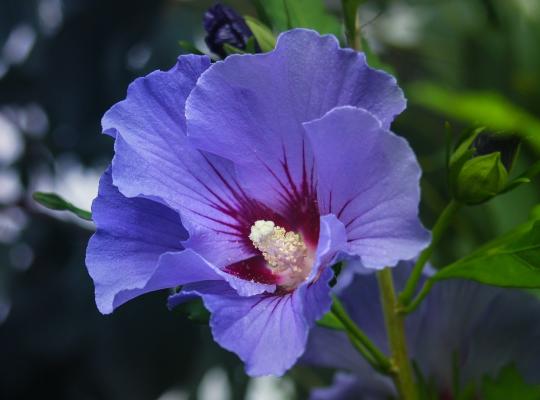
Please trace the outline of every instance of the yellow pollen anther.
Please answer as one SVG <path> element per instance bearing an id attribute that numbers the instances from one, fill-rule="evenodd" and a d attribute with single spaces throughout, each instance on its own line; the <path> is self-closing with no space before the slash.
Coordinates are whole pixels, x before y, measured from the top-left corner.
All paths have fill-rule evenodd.
<path id="1" fill-rule="evenodd" d="M 306 264 L 307 249 L 300 235 L 294 232 L 287 232 L 284 228 L 275 225 L 273 221 L 259 220 L 251 227 L 250 239 L 256 248 L 260 250 L 268 265 L 273 271 L 278 272 L 290 271 L 296 274 L 304 272 Z"/>

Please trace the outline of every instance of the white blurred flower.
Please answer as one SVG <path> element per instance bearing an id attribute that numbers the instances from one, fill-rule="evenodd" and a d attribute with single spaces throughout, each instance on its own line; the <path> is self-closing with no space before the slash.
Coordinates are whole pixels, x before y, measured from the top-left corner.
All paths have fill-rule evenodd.
<path id="1" fill-rule="evenodd" d="M 10 262 L 12 266 L 18 270 L 23 271 L 27 270 L 30 267 L 34 260 L 34 252 L 32 248 L 28 244 L 24 243 L 17 243 L 10 249 L 9 254 Z"/>
<path id="2" fill-rule="evenodd" d="M 161 395 L 157 400 L 187 400 L 190 398 L 189 397 L 188 393 L 180 389 L 170 389 Z"/>
<path id="3" fill-rule="evenodd" d="M 30 25 L 26 24 L 20 24 L 11 31 L 6 42 L 5 43 L 2 51 L 3 61 L 9 65 L 13 65 L 22 64 L 28 57 L 36 41 L 36 33 Z"/>
<path id="4" fill-rule="evenodd" d="M 2 108 L 0 112 L 9 120 L 21 131 L 25 133 L 29 136 L 39 138 L 45 135 L 49 127 L 49 121 L 47 115 L 41 106 L 37 103 L 31 102 L 24 106 L 9 105 Z"/>
<path id="5" fill-rule="evenodd" d="M 18 237 L 22 230 L 26 227 L 27 223 L 27 217 L 25 213 L 19 208 L 15 207 L 11 207 L 0 210 L 0 243 L 13 243 Z"/>
<path id="6" fill-rule="evenodd" d="M 379 49 L 385 45 L 390 45 L 398 47 L 412 47 L 418 44 L 422 34 L 422 28 L 425 22 L 425 18 L 420 7 L 415 7 L 404 3 L 394 2 L 382 13 L 380 13 L 368 4 L 360 9 L 360 15 L 362 26 L 362 31 L 370 44 L 375 50 Z"/>
<path id="7" fill-rule="evenodd" d="M 8 204 L 13 203 L 19 199 L 22 193 L 22 185 L 20 181 L 18 173 L 12 169 L 0 169 L 0 204 Z"/>
<path id="8" fill-rule="evenodd" d="M 128 67 L 133 70 L 138 70 L 144 68 L 151 56 L 152 52 L 151 48 L 147 45 L 143 43 L 140 43 L 135 45 L 130 48 L 127 54 L 127 58 L 126 62 Z"/>
<path id="9" fill-rule="evenodd" d="M 222 368 L 214 367 L 207 371 L 200 382 L 197 393 L 199 400 L 231 400 L 231 390 L 228 378 L 226 372 Z"/>
<path id="10" fill-rule="evenodd" d="M 16 161 L 22 153 L 24 149 L 24 142 L 20 132 L 17 128 L 4 114 L 0 113 L 0 165 L 6 165 Z"/>
<path id="11" fill-rule="evenodd" d="M 246 400 L 272 400 L 276 399 L 285 400 L 294 398 L 294 386 L 291 381 L 286 378 L 279 378 L 271 376 L 253 378 L 249 381 L 246 394 Z"/>
<path id="12" fill-rule="evenodd" d="M 40 0 L 38 4 L 38 11 L 39 21 L 43 32 L 48 35 L 51 35 L 57 32 L 61 25 L 63 20 L 63 15 L 62 4 L 61 0 Z"/>

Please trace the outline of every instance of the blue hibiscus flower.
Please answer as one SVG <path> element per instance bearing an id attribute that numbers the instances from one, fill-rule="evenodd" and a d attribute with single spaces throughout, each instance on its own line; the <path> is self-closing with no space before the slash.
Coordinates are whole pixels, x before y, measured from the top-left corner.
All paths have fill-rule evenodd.
<path id="1" fill-rule="evenodd" d="M 205 56 L 182 56 L 170 71 L 156 71 L 130 85 L 126 99 L 113 106 L 102 119 L 104 132 L 115 139 L 115 155 L 110 169 L 104 174 L 92 213 L 98 229 L 87 247 L 87 267 L 96 287 L 96 301 L 100 312 L 109 313 L 127 301 L 145 292 L 182 286 L 181 291 L 169 299 L 170 306 L 200 296 L 211 315 L 210 324 L 214 338 L 221 346 L 236 353 L 245 362 L 248 375 L 283 374 L 303 353 L 311 326 L 330 308 L 331 265 L 342 258 L 358 257 L 365 269 L 376 270 L 413 257 L 428 243 L 429 237 L 418 218 L 420 168 L 408 142 L 388 131 L 393 118 L 405 108 L 405 100 L 393 76 L 368 68 L 363 54 L 340 48 L 336 38 L 307 30 L 293 30 L 279 36 L 275 50 L 265 54 L 232 56 L 213 64 Z"/>

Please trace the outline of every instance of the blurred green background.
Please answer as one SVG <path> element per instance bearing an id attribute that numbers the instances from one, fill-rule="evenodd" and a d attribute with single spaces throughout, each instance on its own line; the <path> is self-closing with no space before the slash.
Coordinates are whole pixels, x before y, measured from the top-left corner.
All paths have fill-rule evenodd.
<path id="1" fill-rule="evenodd" d="M 118 399 L 202 400 L 305 398 L 309 386 L 326 382 L 328 372 L 297 368 L 284 379 L 248 379 L 236 357 L 214 345 L 207 328 L 165 308 L 166 292 L 154 293 L 132 301 L 110 316 L 101 316 L 94 305 L 92 284 L 84 266 L 84 252 L 93 225 L 37 206 L 29 197 L 34 190 L 55 191 L 82 208 L 89 209 L 100 176 L 112 154 L 112 140 L 100 134 L 100 117 L 113 104 L 124 97 L 129 81 L 152 70 L 170 68 L 180 51 L 178 40 L 188 40 L 203 48 L 202 15 L 213 1 L 185 0 L 0 0 L 0 399 Z M 424 168 L 422 218 L 429 227 L 448 200 L 444 166 L 445 150 L 444 120 L 450 120 L 456 131 L 475 123 L 519 133 L 525 138 L 514 174 L 524 170 L 540 152 L 540 0 L 444 0 L 366 1 L 361 8 L 362 34 L 378 60 L 393 71 L 409 99 L 409 107 L 395 122 L 393 130 L 409 139 Z M 448 262 L 525 220 L 540 201 L 540 186 L 536 181 L 481 206 L 467 208 L 459 215 L 436 256 L 435 264 Z M 255 15 L 255 9 L 248 0 L 224 2 L 244 14 Z M 339 17 L 339 1 L 327 2 L 328 11 Z"/>

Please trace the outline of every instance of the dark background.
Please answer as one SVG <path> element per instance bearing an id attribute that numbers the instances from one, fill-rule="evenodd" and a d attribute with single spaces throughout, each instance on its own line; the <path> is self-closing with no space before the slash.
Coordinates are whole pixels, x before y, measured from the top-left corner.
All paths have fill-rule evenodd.
<path id="1" fill-rule="evenodd" d="M 202 14 L 212 1 L 100 0 L 0 0 L 0 399 L 148 399 L 177 400 L 196 398 L 211 400 L 243 398 L 247 385 L 250 399 L 270 399 L 279 387 L 292 397 L 304 398 L 308 386 L 325 382 L 328 374 L 296 368 L 282 385 L 273 380 L 248 381 L 237 358 L 213 344 L 207 327 L 192 323 L 179 313 L 166 310 L 164 292 L 149 294 L 124 305 L 111 316 L 100 316 L 94 304 L 92 283 L 84 266 L 84 251 L 93 226 L 57 212 L 51 212 L 35 205 L 30 198 L 32 190 L 55 190 L 80 207 L 88 209 L 97 189 L 97 180 L 112 156 L 112 140 L 100 134 L 100 117 L 113 104 L 124 97 L 128 82 L 153 70 L 170 68 L 180 51 L 178 40 L 189 40 L 202 47 Z M 367 1 L 361 11 L 363 31 L 372 48 L 397 76 L 408 96 L 415 98 L 413 82 L 420 80 L 457 91 L 487 91 L 501 95 L 514 106 L 534 116 L 540 115 L 540 3 L 536 0 L 414 0 L 405 1 Z M 444 119 L 450 119 L 457 128 L 473 122 L 454 114 L 452 104 L 436 113 L 418 105 L 423 101 L 410 101 L 409 108 L 395 123 L 394 130 L 410 139 L 424 168 L 422 218 L 429 227 L 449 197 L 444 182 Z M 436 259 L 440 263 L 450 260 L 525 220 L 540 198 L 537 182 L 482 206 L 469 208 L 456 220 Z M 525 145 L 515 171 L 523 170 L 539 150 Z M 244 13 L 255 14 L 248 0 L 226 2 Z M 339 16 L 338 1 L 328 3 L 329 10 Z"/>

